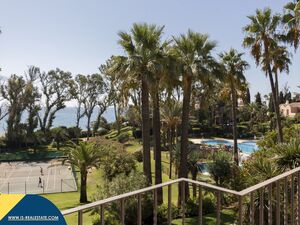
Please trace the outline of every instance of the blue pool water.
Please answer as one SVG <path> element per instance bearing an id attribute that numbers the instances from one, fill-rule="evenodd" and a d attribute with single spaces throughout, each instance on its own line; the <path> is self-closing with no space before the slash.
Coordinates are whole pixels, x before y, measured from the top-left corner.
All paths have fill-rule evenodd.
<path id="1" fill-rule="evenodd" d="M 240 143 L 238 144 L 238 148 L 243 152 L 247 154 L 251 154 L 252 153 L 256 150 L 258 150 L 258 147 L 256 143 L 252 141 L 245 141 L 247 142 Z M 220 145 L 233 146 L 233 142 L 228 141 L 224 140 L 209 140 L 201 142 L 208 145 Z"/>

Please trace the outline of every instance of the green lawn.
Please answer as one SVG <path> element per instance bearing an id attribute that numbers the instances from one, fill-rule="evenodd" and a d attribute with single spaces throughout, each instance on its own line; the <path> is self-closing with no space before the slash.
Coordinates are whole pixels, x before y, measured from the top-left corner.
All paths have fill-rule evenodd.
<path id="1" fill-rule="evenodd" d="M 230 210 L 222 210 L 221 217 L 221 224 L 224 225 L 228 225 L 233 224 L 235 220 L 235 216 L 234 211 Z M 203 217 L 203 225 L 215 225 L 216 223 L 216 214 L 209 214 Z M 196 225 L 197 223 L 197 218 L 186 218 L 185 223 L 183 224 L 190 225 Z M 180 225 L 182 224 L 182 220 L 181 219 L 177 219 L 172 222 L 172 224 L 176 225 Z"/>

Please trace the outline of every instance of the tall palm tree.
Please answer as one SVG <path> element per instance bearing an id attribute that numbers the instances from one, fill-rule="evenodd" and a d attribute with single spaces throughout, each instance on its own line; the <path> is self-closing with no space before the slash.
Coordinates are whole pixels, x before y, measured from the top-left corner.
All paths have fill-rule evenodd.
<path id="1" fill-rule="evenodd" d="M 275 77 L 275 84 L 277 101 L 279 102 L 279 88 L 278 73 L 284 72 L 289 73 L 289 64 L 291 64 L 290 54 L 285 46 L 281 46 L 279 47 L 273 51 L 272 52 L 272 57 L 273 63 L 272 72 L 274 73 Z"/>
<path id="2" fill-rule="evenodd" d="M 80 145 L 74 145 L 70 147 L 68 147 L 66 151 L 67 157 L 66 161 L 73 165 L 74 166 L 78 169 L 79 169 L 81 177 L 80 194 L 80 203 L 86 203 L 87 201 L 87 180 L 88 170 L 99 166 L 101 159 L 101 151 L 92 144 L 87 142 L 82 142 L 78 144 Z"/>
<path id="3" fill-rule="evenodd" d="M 186 35 L 183 34 L 178 37 L 173 38 L 175 43 L 172 53 L 176 56 L 178 60 L 179 68 L 182 78 L 183 100 L 181 130 L 180 166 L 179 171 L 179 177 L 187 177 L 188 173 L 187 163 L 188 147 L 188 138 L 189 118 L 191 97 L 192 89 L 192 85 L 193 81 L 197 79 L 204 80 L 207 75 L 211 74 L 211 68 L 215 63 L 215 61 L 211 54 L 212 51 L 215 47 L 215 42 L 210 41 L 208 35 L 204 34 L 197 33 L 190 30 Z"/>
<path id="4" fill-rule="evenodd" d="M 162 109 L 161 107 L 161 112 L 162 122 L 164 126 L 167 130 L 167 136 L 168 148 L 170 156 L 169 165 L 169 178 L 172 179 L 173 153 L 175 147 L 175 137 L 177 133 L 177 129 L 179 125 L 181 122 L 181 109 L 182 107 L 180 103 L 174 99 L 167 99 L 164 103 Z"/>
<path id="5" fill-rule="evenodd" d="M 224 69 L 223 78 L 225 83 L 227 83 L 230 89 L 231 95 L 232 106 L 233 130 L 233 137 L 234 143 L 233 148 L 234 156 L 234 160 L 237 165 L 239 164 L 239 156 L 237 144 L 237 89 L 242 86 L 245 82 L 246 80 L 244 74 L 245 69 L 249 66 L 247 62 L 246 61 L 242 59 L 243 53 L 238 53 L 235 49 L 231 49 L 227 52 L 226 52 L 220 54 L 222 64 Z"/>
<path id="6" fill-rule="evenodd" d="M 149 82 L 152 74 L 149 68 L 153 63 L 154 65 L 157 59 L 157 55 L 162 44 L 161 39 L 164 27 L 159 27 L 155 25 L 142 24 L 138 24 L 134 23 L 130 33 L 123 32 L 119 32 L 119 36 L 120 38 L 119 43 L 125 51 L 127 59 L 126 64 L 125 74 L 135 77 L 140 83 L 141 94 L 142 110 L 142 123 L 143 145 L 143 150 L 144 154 L 143 165 L 144 173 L 150 183 L 152 183 L 151 173 L 150 154 L 150 121 L 149 114 L 150 116 L 149 105 Z"/>
<path id="7" fill-rule="evenodd" d="M 287 39 L 294 47 L 296 49 L 298 48 L 300 40 L 300 1 L 294 1 L 288 3 L 284 6 L 285 12 L 282 19 L 283 22 L 287 31 L 286 35 Z"/>
<path id="8" fill-rule="evenodd" d="M 256 64 L 261 66 L 266 75 L 269 79 L 271 87 L 272 93 L 272 97 L 275 110 L 279 142 L 283 142 L 283 137 L 281 121 L 279 108 L 279 104 L 278 100 L 276 96 L 276 87 L 274 81 L 274 74 L 272 70 L 273 60 L 272 56 L 274 56 L 273 52 L 280 48 L 280 36 L 277 32 L 279 26 L 281 21 L 281 17 L 277 14 L 273 15 L 271 9 L 267 8 L 268 9 L 262 10 L 256 9 L 256 14 L 248 17 L 250 20 L 250 24 L 244 27 L 246 35 L 243 42 L 244 47 L 251 48 L 251 55 L 256 59 Z"/>

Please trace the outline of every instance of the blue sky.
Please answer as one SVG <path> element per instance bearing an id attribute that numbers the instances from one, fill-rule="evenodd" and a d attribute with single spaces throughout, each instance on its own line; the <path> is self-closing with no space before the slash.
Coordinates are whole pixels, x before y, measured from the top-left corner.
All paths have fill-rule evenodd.
<path id="1" fill-rule="evenodd" d="M 173 35 L 177 35 L 185 32 L 190 28 L 195 31 L 209 34 L 212 40 L 216 40 L 218 44 L 215 54 L 233 47 L 246 53 L 245 57 L 252 66 L 245 74 L 249 82 L 252 96 L 258 91 L 264 94 L 270 91 L 269 82 L 261 71 L 257 68 L 247 50 L 242 48 L 241 44 L 244 35 L 241 28 L 248 23 L 247 15 L 253 14 L 256 8 L 271 7 L 274 11 L 281 12 L 286 0 L 234 0 L 218 1 L 196 0 L 160 0 L 109 0 L 104 1 L 100 0 L 53 0 L 49 1 L 31 0 L 22 1 L 18 0 L 0 0 L 0 26 L 2 30 L 0 37 L 0 65 L 2 69 L 1 76 L 8 76 L 13 73 L 22 74 L 31 65 L 39 66 L 43 71 L 58 67 L 76 74 L 85 74 L 98 72 L 98 66 L 113 54 L 123 54 L 122 50 L 117 44 L 118 37 L 117 32 L 121 30 L 128 31 L 134 22 L 141 22 L 154 23 L 158 25 L 165 25 L 165 37 L 169 38 Z M 296 85 L 300 85 L 299 76 L 300 53 L 295 53 L 293 59 L 293 64 L 289 75 L 283 74 L 280 79 L 280 86 L 284 86 L 287 82 L 292 91 L 300 91 Z"/>

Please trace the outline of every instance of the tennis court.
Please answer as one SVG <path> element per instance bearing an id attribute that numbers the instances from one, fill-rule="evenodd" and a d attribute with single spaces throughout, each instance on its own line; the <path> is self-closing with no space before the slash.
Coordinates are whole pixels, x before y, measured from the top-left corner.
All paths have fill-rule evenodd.
<path id="1" fill-rule="evenodd" d="M 69 164 L 63 164 L 62 161 L 63 160 L 55 159 L 54 160 L 34 162 L 21 161 L 19 162 L 4 162 L 0 163 L 0 193 L 7 193 L 14 194 L 18 193 L 23 194 L 36 194 L 51 193 L 66 192 L 77 191 L 77 186 L 76 182 L 72 168 Z"/>

